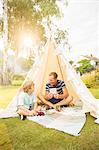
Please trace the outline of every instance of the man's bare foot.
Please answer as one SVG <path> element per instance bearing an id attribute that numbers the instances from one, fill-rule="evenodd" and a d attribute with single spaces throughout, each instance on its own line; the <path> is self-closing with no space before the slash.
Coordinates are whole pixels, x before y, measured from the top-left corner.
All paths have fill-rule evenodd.
<path id="1" fill-rule="evenodd" d="M 54 106 L 55 110 L 60 112 L 61 111 L 61 107 L 59 105 L 55 104 Z"/>
<path id="2" fill-rule="evenodd" d="M 69 106 L 73 106 L 72 107 L 75 105 L 73 101 L 72 100 L 69 104 Z"/>

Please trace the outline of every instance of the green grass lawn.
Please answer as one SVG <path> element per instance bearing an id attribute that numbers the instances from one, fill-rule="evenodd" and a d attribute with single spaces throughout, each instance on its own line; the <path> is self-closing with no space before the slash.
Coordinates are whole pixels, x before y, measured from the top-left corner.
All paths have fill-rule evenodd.
<path id="1" fill-rule="evenodd" d="M 81 132 L 81 134 L 79 137 L 75 137 L 59 131 L 52 129 L 47 129 L 33 122 L 28 120 L 22 121 L 19 120 L 19 118 L 1 119 L 0 120 L 0 150 L 99 150 L 99 125 L 94 123 L 94 118 L 87 114 L 87 120 L 85 125 Z M 16 92 L 18 87 L 0 87 L 0 107 L 2 108 L 6 107 Z M 99 99 L 99 89 L 90 89 L 94 96 Z"/>
<path id="2" fill-rule="evenodd" d="M 15 95 L 18 88 L 18 86 L 0 86 L 0 108 L 6 108 L 9 103 Z"/>
<path id="3" fill-rule="evenodd" d="M 91 92 L 98 100 L 99 98 L 99 88 L 95 89 L 93 88 L 89 90 L 91 91 Z"/>

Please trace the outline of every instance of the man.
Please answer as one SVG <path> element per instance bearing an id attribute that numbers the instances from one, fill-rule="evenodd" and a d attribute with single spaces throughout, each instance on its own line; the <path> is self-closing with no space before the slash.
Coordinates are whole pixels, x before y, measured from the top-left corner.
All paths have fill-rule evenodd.
<path id="1" fill-rule="evenodd" d="M 64 81 L 56 79 L 58 78 L 58 76 L 56 72 L 51 72 L 49 75 L 49 83 L 46 84 L 45 93 L 45 95 L 44 96 L 40 95 L 39 96 L 40 99 L 46 104 L 56 109 L 57 108 L 59 107 L 57 106 L 69 105 L 69 104 L 73 105 L 72 101 L 73 101 L 72 95 L 71 97 L 68 92 L 65 84 Z"/>

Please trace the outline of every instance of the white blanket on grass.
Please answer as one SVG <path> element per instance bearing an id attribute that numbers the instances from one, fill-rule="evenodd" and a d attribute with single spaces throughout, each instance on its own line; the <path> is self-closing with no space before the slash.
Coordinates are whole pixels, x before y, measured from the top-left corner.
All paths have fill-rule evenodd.
<path id="1" fill-rule="evenodd" d="M 55 111 L 54 109 L 50 110 L 47 111 L 45 116 L 38 116 L 28 117 L 28 119 L 33 121 L 41 125 L 42 125 L 47 128 L 53 128 L 75 136 L 79 136 L 81 134 L 79 134 L 84 125 L 86 121 L 86 118 L 85 113 L 83 113 L 81 108 L 77 107 L 71 108 L 73 107 L 68 107 L 66 108 L 62 108 L 64 109 L 60 112 Z"/>
<path id="2" fill-rule="evenodd" d="M 42 125 L 47 128 L 53 128 L 75 136 L 78 136 L 86 121 L 86 117 L 84 112 L 83 112 L 81 107 L 78 107 L 74 106 L 76 107 L 71 107 L 63 108 L 63 111 L 59 112 L 56 112 L 54 109 L 50 110 L 47 111 L 45 116 L 40 116 L 28 117 L 28 119 L 33 121 L 41 125 Z M 14 107 L 11 107 L 11 109 L 6 109 L 6 111 L 2 109 L 0 111 L 0 118 L 7 118 L 19 116 L 18 115 L 15 110 Z M 99 117 L 98 116 L 96 120 L 94 122 L 99 124 Z"/>

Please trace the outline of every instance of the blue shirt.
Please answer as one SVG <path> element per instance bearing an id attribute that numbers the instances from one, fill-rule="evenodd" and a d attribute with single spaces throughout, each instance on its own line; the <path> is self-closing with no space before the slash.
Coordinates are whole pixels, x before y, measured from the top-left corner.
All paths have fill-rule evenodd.
<path id="1" fill-rule="evenodd" d="M 26 107 L 27 108 L 28 108 L 34 104 L 36 100 L 36 98 L 34 92 L 29 95 L 28 93 L 22 92 L 21 92 L 18 99 L 19 101 L 18 105 L 22 105 Z"/>

